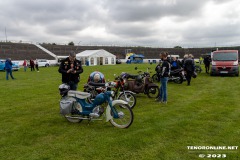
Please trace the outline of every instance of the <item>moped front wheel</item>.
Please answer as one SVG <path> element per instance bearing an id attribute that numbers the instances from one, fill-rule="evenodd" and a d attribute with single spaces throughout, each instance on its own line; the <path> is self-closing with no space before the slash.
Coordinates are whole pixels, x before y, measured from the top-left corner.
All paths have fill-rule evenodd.
<path id="1" fill-rule="evenodd" d="M 118 118 L 114 118 L 114 115 L 112 111 L 111 110 L 111 114 L 113 118 L 111 120 L 110 118 L 110 123 L 114 126 L 118 128 L 128 128 L 132 123 L 134 118 L 133 113 L 131 109 L 128 104 L 120 104 L 118 103 L 113 106 L 117 112 L 118 114 Z"/>
<path id="2" fill-rule="evenodd" d="M 129 92 L 125 92 L 125 93 L 126 94 L 122 93 L 118 96 L 118 99 L 123 100 L 127 102 L 128 102 L 128 103 L 129 106 L 132 110 L 136 104 L 136 97 L 134 96 L 135 95 Z"/>

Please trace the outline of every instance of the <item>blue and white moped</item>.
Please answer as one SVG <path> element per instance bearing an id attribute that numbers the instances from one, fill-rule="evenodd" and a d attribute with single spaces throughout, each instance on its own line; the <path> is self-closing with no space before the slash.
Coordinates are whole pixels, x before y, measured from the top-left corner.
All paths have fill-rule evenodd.
<path id="1" fill-rule="evenodd" d="M 134 116 L 132 111 L 127 102 L 122 100 L 112 100 L 112 96 L 114 96 L 114 91 L 107 91 L 107 87 L 112 83 L 110 82 L 103 84 L 98 84 L 100 88 L 96 88 L 103 91 L 99 94 L 94 99 L 93 103 L 89 103 L 85 100 L 92 95 L 86 92 L 76 91 L 69 90 L 70 87 L 66 84 L 61 84 L 59 87 L 60 94 L 62 97 L 60 101 L 60 113 L 69 121 L 75 123 L 80 122 L 83 120 L 88 120 L 89 122 L 93 120 L 103 120 L 103 117 L 106 117 L 106 122 L 110 122 L 114 126 L 120 128 L 128 128 L 132 124 Z"/>

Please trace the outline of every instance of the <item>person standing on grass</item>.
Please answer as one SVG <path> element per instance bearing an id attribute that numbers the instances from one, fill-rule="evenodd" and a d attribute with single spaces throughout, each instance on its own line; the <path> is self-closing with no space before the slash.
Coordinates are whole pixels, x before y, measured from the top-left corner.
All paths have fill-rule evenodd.
<path id="1" fill-rule="evenodd" d="M 37 58 L 35 64 L 35 66 L 38 73 L 39 71 Z"/>
<path id="2" fill-rule="evenodd" d="M 69 57 L 65 58 L 67 59 L 62 60 L 58 70 L 62 75 L 62 83 L 65 83 L 69 85 L 70 86 L 70 90 L 77 90 L 78 84 L 80 80 L 80 75 L 83 71 L 82 64 L 81 66 L 81 61 L 77 60 L 76 58 L 76 54 L 74 52 L 70 52 Z"/>
<path id="3" fill-rule="evenodd" d="M 191 78 L 193 75 L 195 70 L 195 66 L 193 57 L 190 53 L 188 56 L 188 57 L 184 62 L 184 63 L 183 67 L 185 72 L 186 72 L 186 77 L 188 87 L 189 86 L 191 82 Z"/>
<path id="4" fill-rule="evenodd" d="M 9 59 L 6 59 L 5 64 L 6 76 L 6 80 L 10 79 L 8 77 L 9 73 L 11 77 L 13 79 L 15 79 L 12 74 L 12 65 L 13 65 L 11 61 L 11 58 L 7 58 Z"/>
<path id="5" fill-rule="evenodd" d="M 28 66 L 26 58 L 23 63 L 24 71 L 26 72 Z"/>
<path id="6" fill-rule="evenodd" d="M 209 73 L 210 66 L 211 60 L 211 58 L 208 54 L 204 59 L 204 61 L 206 73 Z"/>
<path id="7" fill-rule="evenodd" d="M 35 71 L 34 65 L 35 66 L 34 62 L 31 58 L 30 63 L 31 71 Z"/>
<path id="8" fill-rule="evenodd" d="M 155 100 L 157 101 L 161 103 L 162 103 L 166 104 L 167 102 L 167 84 L 170 73 L 170 64 L 167 59 L 168 54 L 167 52 L 163 52 L 160 55 L 161 60 L 162 58 L 162 62 L 160 70 L 160 84 L 159 93 L 160 91 L 159 97 Z"/>

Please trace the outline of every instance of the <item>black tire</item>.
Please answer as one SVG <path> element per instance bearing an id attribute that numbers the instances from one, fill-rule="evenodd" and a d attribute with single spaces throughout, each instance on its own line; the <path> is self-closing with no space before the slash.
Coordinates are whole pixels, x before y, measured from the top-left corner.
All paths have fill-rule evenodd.
<path id="1" fill-rule="evenodd" d="M 153 82 L 159 82 L 160 81 L 158 75 L 156 74 L 155 73 L 152 77 Z"/>
<path id="2" fill-rule="evenodd" d="M 153 87 L 149 87 L 147 91 L 147 96 L 150 98 L 157 98 L 159 95 L 159 87 L 155 86 Z"/>
<path id="3" fill-rule="evenodd" d="M 181 75 L 178 79 L 174 79 L 174 83 L 181 84 L 183 83 L 183 77 Z"/>
<path id="4" fill-rule="evenodd" d="M 132 109 L 135 107 L 136 103 L 136 99 L 135 95 L 130 92 L 125 92 L 125 94 L 122 92 L 118 97 L 118 99 L 123 100 L 127 102 L 128 102 L 129 107 Z"/>
<path id="5" fill-rule="evenodd" d="M 118 128 L 123 128 L 121 129 L 128 128 L 132 124 L 134 117 L 132 110 L 129 106 L 128 104 L 122 104 L 118 103 L 120 104 L 116 104 L 113 106 L 116 110 L 118 112 L 119 118 L 114 118 L 114 116 L 111 120 L 110 118 L 110 123 L 114 126 Z M 111 110 L 111 114 L 113 117 L 113 113 Z"/>

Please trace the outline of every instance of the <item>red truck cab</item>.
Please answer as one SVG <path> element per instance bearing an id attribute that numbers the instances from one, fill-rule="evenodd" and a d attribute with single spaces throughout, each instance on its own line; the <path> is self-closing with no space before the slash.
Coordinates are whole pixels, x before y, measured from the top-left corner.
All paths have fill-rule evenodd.
<path id="1" fill-rule="evenodd" d="M 238 56 L 238 50 L 216 50 L 218 51 L 214 51 L 211 53 L 212 65 L 210 75 L 234 75 L 239 76 Z"/>

